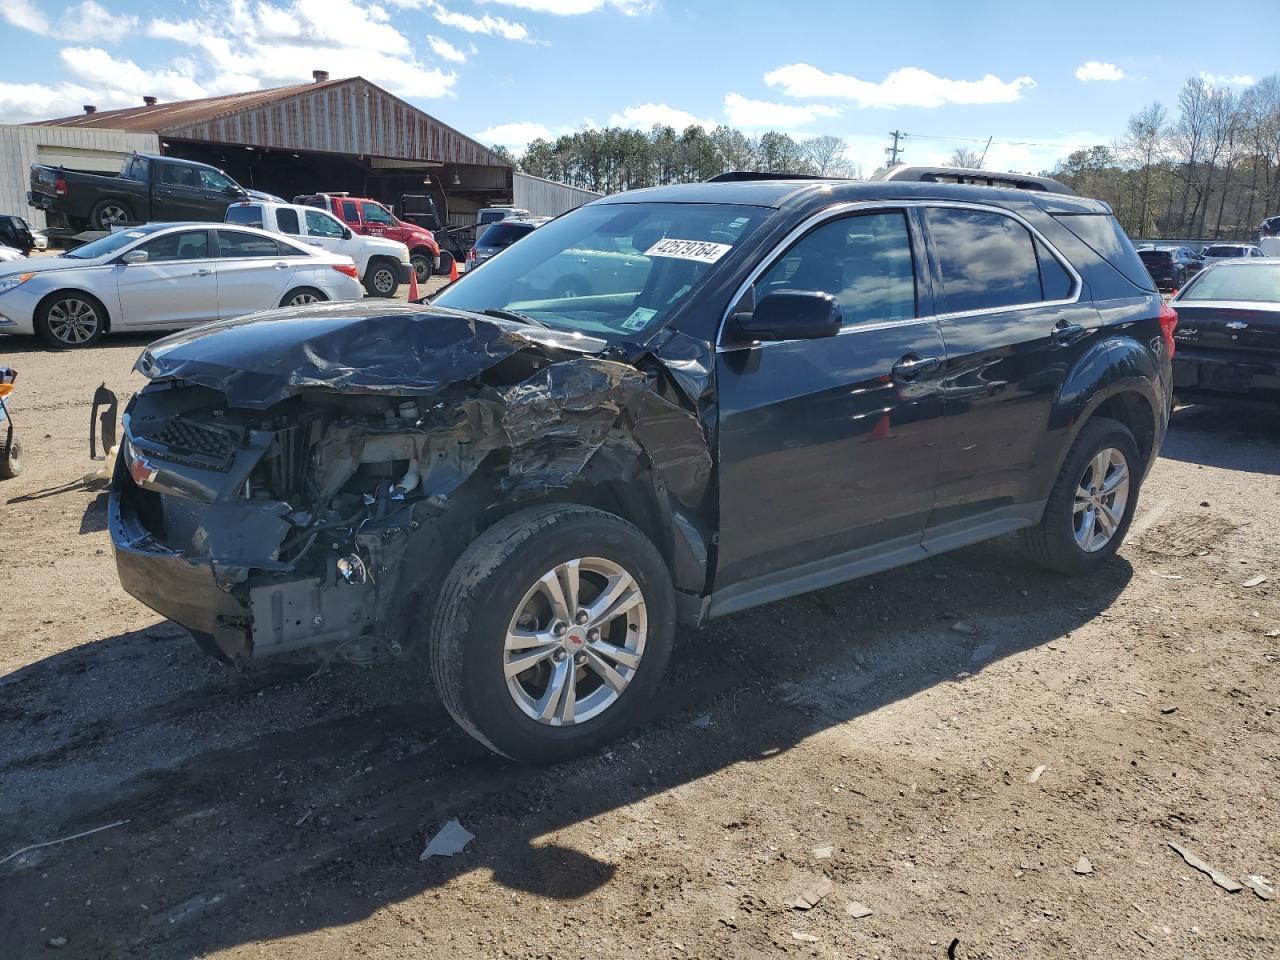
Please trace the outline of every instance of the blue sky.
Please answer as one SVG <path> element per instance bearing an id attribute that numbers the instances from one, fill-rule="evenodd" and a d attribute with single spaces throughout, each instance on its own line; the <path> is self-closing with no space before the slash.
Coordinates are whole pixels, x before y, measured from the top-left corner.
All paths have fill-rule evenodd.
<path id="1" fill-rule="evenodd" d="M 1151 3 L 896 3 L 619 0 L 0 0 L 0 122 L 19 122 L 77 113 L 86 102 L 103 109 L 140 105 L 143 94 L 173 100 L 307 81 L 313 69 L 365 76 L 468 134 L 517 149 L 533 135 L 554 135 L 587 125 L 728 124 L 753 132 L 779 128 L 799 137 L 830 133 L 848 140 L 851 156 L 869 172 L 882 161 L 889 130 L 903 130 L 906 162 L 937 162 L 966 141 L 994 137 L 987 167 L 1042 169 L 1075 147 L 1117 139 L 1131 113 L 1156 98 L 1172 106 L 1181 83 L 1194 74 L 1240 88 L 1276 69 L 1275 42 L 1280 35 L 1280 2 L 1265 0 L 1218 5 L 1161 0 L 1155 17 Z"/>

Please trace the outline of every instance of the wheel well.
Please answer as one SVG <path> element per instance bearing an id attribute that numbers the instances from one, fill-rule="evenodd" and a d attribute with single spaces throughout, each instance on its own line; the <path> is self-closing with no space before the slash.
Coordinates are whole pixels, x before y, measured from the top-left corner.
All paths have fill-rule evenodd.
<path id="1" fill-rule="evenodd" d="M 1092 413 L 1093 417 L 1106 417 L 1123 423 L 1131 432 L 1137 442 L 1144 466 L 1149 463 L 1155 441 L 1155 414 L 1148 400 L 1137 391 L 1124 391 L 1107 399 Z"/>
<path id="2" fill-rule="evenodd" d="M 280 305 L 283 306 L 294 296 L 301 292 L 306 291 L 316 294 L 319 301 L 328 301 L 329 297 L 323 291 L 316 287 L 309 285 L 303 284 L 288 290 L 281 298 Z"/>
<path id="3" fill-rule="evenodd" d="M 110 332 L 112 324 L 110 313 L 103 302 L 95 295 L 87 291 L 74 288 L 63 288 L 49 293 L 39 301 L 34 312 L 35 318 L 40 318 L 47 305 L 53 300 L 66 295 L 74 295 L 94 302 L 102 312 L 104 320 L 104 332 Z"/>
<path id="4" fill-rule="evenodd" d="M 397 261 L 387 255 L 374 255 L 369 258 L 366 269 L 366 274 L 373 270 L 377 265 L 384 264 L 391 266 L 397 265 Z"/>
<path id="5" fill-rule="evenodd" d="M 437 254 L 429 247 L 420 244 L 409 249 L 411 255 L 424 255 L 430 258 L 434 258 Z"/>

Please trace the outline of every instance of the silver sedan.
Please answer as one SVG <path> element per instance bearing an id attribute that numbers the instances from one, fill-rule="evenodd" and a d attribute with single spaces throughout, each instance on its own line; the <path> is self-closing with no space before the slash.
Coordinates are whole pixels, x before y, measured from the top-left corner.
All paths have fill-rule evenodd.
<path id="1" fill-rule="evenodd" d="M 51 346 L 62 348 L 88 346 L 108 331 L 157 330 L 182 327 L 274 308 L 330 300 L 359 300 L 364 294 L 351 258 L 302 245 L 264 231 L 236 225 L 189 223 L 146 225 L 119 231 L 58 257 L 43 257 L 0 263 L 0 333 L 35 334 Z"/>

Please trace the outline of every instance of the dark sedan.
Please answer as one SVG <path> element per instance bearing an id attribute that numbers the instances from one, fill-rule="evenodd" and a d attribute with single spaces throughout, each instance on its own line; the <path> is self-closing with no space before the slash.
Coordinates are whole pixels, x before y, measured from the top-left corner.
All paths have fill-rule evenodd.
<path id="1" fill-rule="evenodd" d="M 1253 259 L 1221 262 L 1206 269 L 1183 288 L 1171 303 L 1180 318 L 1175 334 L 1174 385 L 1179 396 L 1230 397 L 1280 401 L 1280 259 Z"/>

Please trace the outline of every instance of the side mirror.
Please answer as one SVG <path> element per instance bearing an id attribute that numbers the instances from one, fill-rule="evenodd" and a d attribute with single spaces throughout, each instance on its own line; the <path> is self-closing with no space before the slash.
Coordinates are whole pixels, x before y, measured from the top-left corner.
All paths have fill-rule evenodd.
<path id="1" fill-rule="evenodd" d="M 122 259 L 125 264 L 138 264 L 147 262 L 149 259 L 149 252 L 142 250 L 133 250 L 124 255 Z"/>
<path id="2" fill-rule="evenodd" d="M 350 228 L 344 227 L 343 226 L 342 239 L 346 240 L 350 240 L 352 238 L 353 234 Z"/>
<path id="3" fill-rule="evenodd" d="M 235 185 L 229 185 L 224 188 L 224 192 L 228 195 L 244 198 L 248 198 L 248 194 L 241 188 Z"/>
<path id="4" fill-rule="evenodd" d="M 771 341 L 820 339 L 837 335 L 843 323 L 842 311 L 838 300 L 832 295 L 819 291 L 785 290 L 771 293 L 763 297 L 752 312 L 736 314 L 733 318 L 733 326 L 739 341 Z"/>

